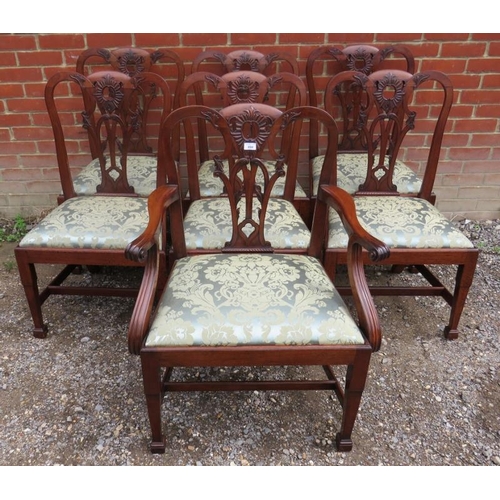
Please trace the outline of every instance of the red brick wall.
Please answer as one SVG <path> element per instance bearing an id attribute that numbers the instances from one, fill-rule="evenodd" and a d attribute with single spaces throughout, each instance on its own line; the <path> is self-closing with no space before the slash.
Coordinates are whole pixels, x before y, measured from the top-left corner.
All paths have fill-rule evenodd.
<path id="1" fill-rule="evenodd" d="M 48 123 L 43 96 L 45 82 L 54 73 L 62 69 L 74 68 L 79 53 L 89 47 L 138 46 L 148 48 L 170 47 L 186 61 L 186 68 L 189 73 L 190 62 L 200 51 L 209 48 L 250 48 L 265 52 L 285 50 L 298 58 L 304 76 L 305 60 L 312 49 L 323 44 L 344 45 L 358 43 L 367 43 L 382 46 L 398 42 L 408 45 L 418 60 L 417 69 L 438 69 L 450 75 L 455 89 L 455 102 L 448 125 L 435 187 L 439 208 L 450 217 L 486 219 L 500 217 L 500 34 L 366 34 L 264 34 L 171 34 L 0 34 L 0 215 L 12 216 L 18 214 L 31 215 L 54 205 L 60 187 L 50 127 Z M 417 169 L 419 158 L 413 158 Z"/>

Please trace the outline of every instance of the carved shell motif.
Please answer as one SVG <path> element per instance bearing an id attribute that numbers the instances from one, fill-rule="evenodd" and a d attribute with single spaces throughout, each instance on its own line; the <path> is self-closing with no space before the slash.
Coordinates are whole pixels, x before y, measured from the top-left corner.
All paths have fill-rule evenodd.
<path id="1" fill-rule="evenodd" d="M 231 102 L 236 103 L 245 103 L 254 102 L 258 96 L 259 92 L 259 83 L 251 80 L 248 76 L 243 75 L 234 80 L 229 82 L 227 92 Z"/>
<path id="2" fill-rule="evenodd" d="M 396 77 L 393 73 L 389 73 L 380 80 L 376 82 L 376 89 L 374 93 L 374 96 L 380 108 L 387 113 L 392 113 L 402 102 L 404 95 L 404 82 Z"/>
<path id="3" fill-rule="evenodd" d="M 126 51 L 119 59 L 119 68 L 121 72 L 130 76 L 143 72 L 145 69 L 145 64 L 144 57 L 134 53 L 133 51 Z"/>
<path id="4" fill-rule="evenodd" d="M 259 64 L 257 59 L 249 54 L 244 52 L 237 58 L 233 60 L 233 67 L 235 71 L 245 70 L 249 68 L 251 72 L 252 71 L 259 71 Z"/>
<path id="5" fill-rule="evenodd" d="M 124 94 L 121 82 L 116 81 L 111 75 L 107 75 L 101 80 L 94 83 L 94 96 L 99 106 L 107 112 L 111 114 L 116 111 L 124 97 Z"/>
<path id="6" fill-rule="evenodd" d="M 269 137 L 270 130 L 273 124 L 273 119 L 264 115 L 252 107 L 238 115 L 233 117 L 228 120 L 231 133 L 236 143 L 243 152 L 245 143 L 255 143 L 259 150 Z M 245 151 L 245 156 L 249 155 L 252 156 L 257 152 L 255 151 L 249 152 Z"/>
<path id="7" fill-rule="evenodd" d="M 348 69 L 354 71 L 359 71 L 367 75 L 371 73 L 373 68 L 373 55 L 369 53 L 369 52 L 362 48 L 358 48 L 355 53 L 348 56 L 347 65 Z"/>

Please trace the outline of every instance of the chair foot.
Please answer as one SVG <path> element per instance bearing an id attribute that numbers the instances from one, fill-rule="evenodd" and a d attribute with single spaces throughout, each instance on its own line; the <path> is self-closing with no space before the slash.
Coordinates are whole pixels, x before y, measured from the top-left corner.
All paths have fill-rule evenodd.
<path id="1" fill-rule="evenodd" d="M 337 451 L 342 452 L 347 452 L 352 450 L 353 444 L 352 440 L 349 438 L 342 438 L 340 433 L 337 433 L 336 438 L 336 445 Z"/>
<path id="2" fill-rule="evenodd" d="M 451 328 L 447 326 L 444 330 L 444 337 L 448 340 L 453 340 L 457 339 L 459 335 L 459 331 L 456 329 L 451 329 Z"/>
<path id="3" fill-rule="evenodd" d="M 163 438 L 163 441 L 152 441 L 150 445 L 150 449 L 151 453 L 156 454 L 163 454 L 165 453 L 166 447 L 165 438 Z"/>
<path id="4" fill-rule="evenodd" d="M 41 328 L 34 328 L 33 331 L 33 336 L 36 338 L 43 339 L 47 337 L 48 328 L 47 327 L 44 323 Z"/>

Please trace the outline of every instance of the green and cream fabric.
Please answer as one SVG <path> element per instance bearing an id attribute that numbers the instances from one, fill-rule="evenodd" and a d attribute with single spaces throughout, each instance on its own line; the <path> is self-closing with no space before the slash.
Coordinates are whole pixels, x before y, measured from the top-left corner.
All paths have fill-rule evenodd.
<path id="1" fill-rule="evenodd" d="M 206 198 L 193 201 L 186 214 L 184 221 L 186 244 L 188 250 L 202 249 L 213 250 L 222 248 L 226 242 L 230 240 L 232 235 L 232 221 L 229 200 L 225 198 Z M 305 249 L 309 247 L 310 237 L 310 232 L 300 215 L 290 202 L 279 198 L 270 198 L 268 206 L 264 231 L 266 240 L 270 242 L 273 248 L 286 249 L 300 248 Z"/>
<path id="2" fill-rule="evenodd" d="M 284 254 L 214 254 L 189 257 L 177 261 L 159 305 L 146 341 L 146 346 L 166 346 L 280 345 L 343 344 L 364 344 L 363 337 L 343 301 L 318 261 L 308 256 Z"/>
<path id="3" fill-rule="evenodd" d="M 359 222 L 368 232 L 392 248 L 473 248 L 473 243 L 462 233 L 429 202 L 420 198 L 392 196 L 355 196 L 356 211 Z M 329 221 L 328 248 L 346 248 L 348 241 L 348 236 L 336 211 L 330 208 Z"/>
<path id="4" fill-rule="evenodd" d="M 53 210 L 19 242 L 21 247 L 72 248 L 79 249 L 123 249 L 144 231 L 148 222 L 147 198 L 134 197 L 81 196 L 67 200 Z"/>
<path id="5" fill-rule="evenodd" d="M 367 170 L 367 159 L 366 154 L 360 153 L 339 153 L 337 156 L 337 185 L 352 194 L 358 191 L 360 184 L 365 182 Z M 422 182 L 415 172 L 401 161 L 397 160 L 394 169 L 393 182 L 397 187 L 399 193 L 404 194 L 418 194 L 421 188 Z M 323 167 L 324 156 L 319 156 L 313 159 L 312 166 L 313 193 L 317 194 L 322 165 Z"/>
<path id="6" fill-rule="evenodd" d="M 151 156 L 130 155 L 127 159 L 127 179 L 130 185 L 134 187 L 135 192 L 138 196 L 147 197 L 156 187 L 157 159 Z M 101 184 L 102 178 L 98 159 L 94 159 L 79 173 L 74 178 L 73 183 L 75 192 L 78 196 L 95 194 L 97 186 Z"/>
<path id="7" fill-rule="evenodd" d="M 223 184 L 219 177 L 214 177 L 215 163 L 211 160 L 202 163 L 198 172 L 200 191 L 200 196 L 205 197 L 210 197 L 219 196 L 223 190 Z M 284 192 L 285 180 L 284 176 L 277 179 L 272 191 L 271 196 L 276 197 L 282 196 Z M 297 181 L 293 198 L 308 198 L 305 192 Z M 269 161 L 265 163 L 271 176 L 274 172 L 275 168 L 275 162 Z M 260 171 L 257 175 L 257 182 L 263 185 L 263 177 Z M 228 175 L 228 165 L 227 161 L 223 161 L 225 174 Z"/>

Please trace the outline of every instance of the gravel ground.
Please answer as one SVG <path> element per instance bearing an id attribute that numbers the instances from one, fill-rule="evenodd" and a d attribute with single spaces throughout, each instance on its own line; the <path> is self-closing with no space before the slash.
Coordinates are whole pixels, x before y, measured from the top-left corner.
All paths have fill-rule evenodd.
<path id="1" fill-rule="evenodd" d="M 50 297 L 43 308 L 50 335 L 42 341 L 31 336 L 32 324 L 13 258 L 13 244 L 2 242 L 0 250 L 0 460 L 0 465 L 413 465 L 500 466 L 500 381 L 499 372 L 500 220 L 457 222 L 481 250 L 478 268 L 461 323 L 461 337 L 455 341 L 446 341 L 441 333 L 448 316 L 448 308 L 440 298 L 376 298 L 385 334 L 381 350 L 373 355 L 370 374 L 353 435 L 354 448 L 350 453 L 337 453 L 332 442 L 341 417 L 336 402 L 325 392 L 176 393 L 165 399 L 163 410 L 168 446 L 165 456 L 149 453 L 149 427 L 142 387 L 139 358 L 127 353 L 126 332 L 134 301 L 114 298 Z M 368 274 L 374 281 L 420 280 L 417 274 L 392 275 L 377 267 Z M 71 277 L 75 281 L 139 279 L 138 272 L 100 276 L 87 274 Z M 278 377 L 295 369 L 274 369 Z M 450 275 L 447 269 L 439 269 L 445 281 Z M 49 275 L 54 269 L 45 269 L 43 275 Z M 230 376 L 245 375 L 245 369 Z"/>

